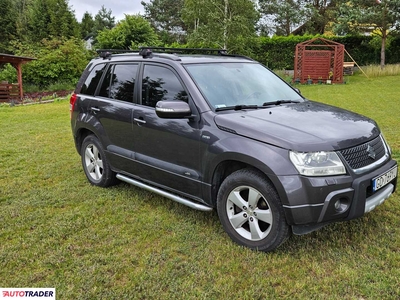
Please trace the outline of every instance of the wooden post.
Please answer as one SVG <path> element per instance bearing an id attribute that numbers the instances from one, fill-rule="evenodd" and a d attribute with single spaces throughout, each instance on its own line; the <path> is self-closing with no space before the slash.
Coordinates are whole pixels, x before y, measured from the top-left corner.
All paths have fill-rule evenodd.
<path id="1" fill-rule="evenodd" d="M 20 101 L 22 101 L 23 97 L 23 90 L 22 73 L 22 64 L 20 63 L 18 63 L 17 68 L 17 74 L 19 87 L 19 91 Z"/>

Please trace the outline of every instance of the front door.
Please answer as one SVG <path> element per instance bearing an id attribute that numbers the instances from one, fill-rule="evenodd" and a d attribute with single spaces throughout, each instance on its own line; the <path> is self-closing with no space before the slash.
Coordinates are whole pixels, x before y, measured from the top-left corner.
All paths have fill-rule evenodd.
<path id="1" fill-rule="evenodd" d="M 142 73 L 141 92 L 141 101 L 134 111 L 133 116 L 133 129 L 135 140 L 135 158 L 141 165 L 139 177 L 155 183 L 161 186 L 190 195 L 200 197 L 201 183 L 199 146 L 200 132 L 198 128 L 199 117 L 191 119 L 162 119 L 157 116 L 155 110 L 156 103 L 161 100 L 179 100 L 189 102 L 193 111 L 196 107 L 190 103 L 190 98 L 178 75 L 169 67 L 150 64 L 144 64 Z"/>

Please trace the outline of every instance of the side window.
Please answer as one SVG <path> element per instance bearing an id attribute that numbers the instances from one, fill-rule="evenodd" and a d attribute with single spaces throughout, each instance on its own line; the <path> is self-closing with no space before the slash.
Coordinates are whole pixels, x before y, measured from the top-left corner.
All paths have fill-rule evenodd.
<path id="1" fill-rule="evenodd" d="M 105 97 L 128 102 L 133 102 L 133 95 L 135 83 L 136 76 L 138 69 L 138 65 L 132 64 L 118 64 L 113 66 L 108 69 L 103 82 L 99 95 Z"/>
<path id="2" fill-rule="evenodd" d="M 177 77 L 171 70 L 164 67 L 157 66 L 151 65 L 146 65 L 144 69 L 143 79 L 142 84 L 142 104 L 148 106 L 155 107 L 157 102 L 163 100 L 179 100 L 183 101 L 188 102 L 188 96 L 185 90 Z"/>
<path id="3" fill-rule="evenodd" d="M 80 93 L 88 95 L 94 95 L 98 84 L 101 78 L 106 65 L 104 64 L 99 64 L 94 67 L 87 78 L 81 89 Z"/>
<path id="4" fill-rule="evenodd" d="M 110 84 L 111 79 L 113 71 L 114 66 L 110 66 L 107 70 L 104 77 L 100 90 L 99 95 L 100 96 L 104 97 L 109 98 Z"/>

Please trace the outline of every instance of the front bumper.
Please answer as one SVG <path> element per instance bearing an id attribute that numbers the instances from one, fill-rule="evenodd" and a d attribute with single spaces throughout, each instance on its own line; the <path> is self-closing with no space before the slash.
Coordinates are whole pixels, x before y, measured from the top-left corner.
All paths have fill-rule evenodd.
<path id="1" fill-rule="evenodd" d="M 283 203 L 287 221 L 291 225 L 301 225 L 318 228 L 322 225 L 330 222 L 350 220 L 359 217 L 372 210 L 378 205 L 382 203 L 396 190 L 397 182 L 397 177 L 376 192 L 373 192 L 372 185 L 372 179 L 386 172 L 397 165 L 396 160 L 390 160 L 383 165 L 373 171 L 360 175 L 354 174 L 343 176 L 336 176 L 319 178 L 313 177 L 306 177 L 298 175 L 278 177 L 282 184 L 286 192 L 287 202 Z M 308 232 L 313 230 L 304 230 Z"/>

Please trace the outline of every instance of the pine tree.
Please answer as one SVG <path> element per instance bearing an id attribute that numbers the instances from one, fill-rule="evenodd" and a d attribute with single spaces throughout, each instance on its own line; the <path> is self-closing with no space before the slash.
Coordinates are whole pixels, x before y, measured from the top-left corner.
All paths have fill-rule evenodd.
<path id="1" fill-rule="evenodd" d="M 0 52 L 9 52 L 9 44 L 17 35 L 17 31 L 16 22 L 17 16 L 15 8 L 11 0 L 0 0 L 0 9 L 1 13 L 0 24 Z"/>

